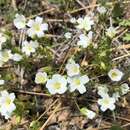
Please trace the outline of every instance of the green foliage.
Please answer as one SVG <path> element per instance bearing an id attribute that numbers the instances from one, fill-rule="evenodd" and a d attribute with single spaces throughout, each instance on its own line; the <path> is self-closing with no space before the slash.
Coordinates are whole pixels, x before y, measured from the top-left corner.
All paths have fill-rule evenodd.
<path id="1" fill-rule="evenodd" d="M 113 18 L 116 19 L 120 18 L 123 14 L 123 9 L 121 5 L 123 4 L 120 2 L 119 2 L 115 4 L 113 9 L 112 12 Z"/>
<path id="2" fill-rule="evenodd" d="M 10 7 L 6 14 L 6 16 L 4 16 L 5 20 L 6 22 L 7 20 L 7 24 L 8 23 L 12 22 L 16 13 L 16 11 L 11 7 Z M 11 13 L 10 14 L 10 12 L 11 12 Z"/>
<path id="3" fill-rule="evenodd" d="M 63 4 L 64 2 L 64 0 L 47 0 L 51 3 L 56 4 Z"/>
<path id="4" fill-rule="evenodd" d="M 109 0 L 98 0 L 98 3 L 102 5 L 106 5 L 107 2 L 109 2 Z"/>
<path id="5" fill-rule="evenodd" d="M 109 129 L 112 130 L 124 130 L 118 125 L 114 125 Z"/>
<path id="6" fill-rule="evenodd" d="M 8 3 L 9 3 L 10 0 L 0 0 L 0 5 L 4 5 Z"/>
<path id="7" fill-rule="evenodd" d="M 65 4 L 67 2 L 73 2 L 73 0 L 47 0 L 51 3 L 56 4 Z"/>
<path id="8" fill-rule="evenodd" d="M 32 121 L 30 125 L 30 129 L 28 130 L 38 130 L 40 127 L 40 123 L 37 121 Z"/>
<path id="9" fill-rule="evenodd" d="M 128 26 L 129 28 L 130 24 L 130 20 L 127 20 L 126 19 L 122 20 L 121 21 L 119 24 L 122 26 L 126 26 L 127 27 Z"/>
<path id="10" fill-rule="evenodd" d="M 15 115 L 22 118 L 23 114 L 24 116 L 25 110 L 25 104 L 22 102 L 18 100 L 16 100 L 17 109 L 15 111 Z"/>
<path id="11" fill-rule="evenodd" d="M 110 50 L 111 40 L 107 38 L 103 38 L 99 44 L 99 46 L 97 50 L 96 48 L 94 54 L 95 52 L 95 57 L 93 62 L 94 64 L 98 64 L 100 69 L 103 71 L 105 71 L 109 70 L 111 65 L 110 60 L 110 56 L 109 58 L 110 54 Z"/>
<path id="12" fill-rule="evenodd" d="M 124 41 L 130 41 L 130 34 L 128 33 L 127 32 L 123 38 Z"/>

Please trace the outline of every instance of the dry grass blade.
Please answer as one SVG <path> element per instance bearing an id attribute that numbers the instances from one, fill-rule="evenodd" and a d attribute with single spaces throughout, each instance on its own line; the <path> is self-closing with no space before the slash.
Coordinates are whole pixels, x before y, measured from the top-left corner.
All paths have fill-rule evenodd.
<path id="1" fill-rule="evenodd" d="M 58 99 L 56 99 L 49 107 L 37 120 L 35 121 L 38 121 L 49 111 L 52 107 L 53 106 L 58 102 Z"/>
<path id="2" fill-rule="evenodd" d="M 55 108 L 52 113 L 47 120 L 39 130 L 45 130 L 45 128 L 49 122 L 50 120 L 58 110 L 60 108 L 61 104 L 60 102 Z"/>

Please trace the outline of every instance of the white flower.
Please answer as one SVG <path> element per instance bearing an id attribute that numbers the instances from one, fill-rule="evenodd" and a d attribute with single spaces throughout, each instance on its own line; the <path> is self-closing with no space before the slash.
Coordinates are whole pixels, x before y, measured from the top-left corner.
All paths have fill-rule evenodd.
<path id="1" fill-rule="evenodd" d="M 3 34 L 4 33 L 0 33 L 0 51 L 2 48 L 2 44 L 6 42 L 7 39 L 6 38 Z"/>
<path id="2" fill-rule="evenodd" d="M 10 94 L 5 90 L 3 91 L 1 91 L 0 102 L 0 110 L 1 114 L 7 118 L 8 119 L 13 111 L 17 108 L 16 107 L 14 103 L 15 97 L 14 93 L 10 93 Z"/>
<path id="3" fill-rule="evenodd" d="M 72 33 L 68 32 L 66 33 L 64 34 L 66 35 L 64 35 L 66 39 L 70 39 L 72 37 Z"/>
<path id="4" fill-rule="evenodd" d="M 102 98 L 103 97 L 107 94 L 108 94 L 108 90 L 109 91 L 107 87 L 107 85 L 102 85 L 98 87 L 98 96 L 99 94 Z"/>
<path id="5" fill-rule="evenodd" d="M 111 26 L 111 28 L 110 26 L 107 30 L 106 28 L 106 35 L 111 38 L 113 38 L 116 34 L 117 33 L 115 28 Z"/>
<path id="6" fill-rule="evenodd" d="M 12 113 L 7 111 L 4 111 L 1 113 L 2 117 L 3 115 L 5 119 L 9 119 L 10 118 Z"/>
<path id="7" fill-rule="evenodd" d="M 20 54 L 16 53 L 12 55 L 11 59 L 15 61 L 21 61 L 22 57 Z"/>
<path id="8" fill-rule="evenodd" d="M 56 93 L 61 94 L 62 94 L 66 92 L 67 88 L 66 84 L 67 86 L 67 81 L 64 77 L 59 74 L 54 74 L 52 77 L 52 79 L 49 79 L 47 82 L 46 86 L 51 94 L 58 94 Z"/>
<path id="9" fill-rule="evenodd" d="M 21 29 L 25 28 L 26 24 L 26 20 L 25 16 L 20 14 L 16 14 L 15 17 L 14 21 L 13 21 L 15 26 L 16 26 L 17 29 Z"/>
<path id="10" fill-rule="evenodd" d="M 72 92 L 76 90 L 77 90 L 81 93 L 79 94 L 82 94 L 86 92 L 86 89 L 85 84 L 89 82 L 89 79 L 87 75 L 82 75 L 84 76 L 78 76 L 70 77 L 69 76 L 67 80 L 69 84 L 70 92 Z"/>
<path id="11" fill-rule="evenodd" d="M 114 92 L 116 93 L 113 93 L 112 97 L 115 98 L 116 101 L 118 101 L 120 97 L 120 96 L 119 92 Z"/>
<path id="12" fill-rule="evenodd" d="M 96 113 L 84 107 L 80 109 L 80 111 L 83 115 L 87 116 L 88 119 L 92 119 L 95 118 L 96 114 Z"/>
<path id="13" fill-rule="evenodd" d="M 45 72 L 38 72 L 35 77 L 35 83 L 38 84 L 43 84 L 47 81 L 48 77 L 47 79 L 47 73 Z"/>
<path id="14" fill-rule="evenodd" d="M 108 75 L 112 81 L 120 81 L 122 77 L 124 74 L 118 69 L 111 69 L 108 73 Z"/>
<path id="15" fill-rule="evenodd" d="M 71 77 L 79 74 L 80 72 L 79 68 L 80 68 L 79 64 L 75 63 L 75 61 L 71 60 L 73 61 L 68 62 L 66 66 L 67 74 L 67 75 Z"/>
<path id="16" fill-rule="evenodd" d="M 116 102 L 115 98 L 111 97 L 108 96 L 110 95 L 104 95 L 106 96 L 102 97 L 102 99 L 98 99 L 98 103 L 101 107 L 100 108 L 103 112 L 107 110 L 108 109 L 112 110 L 112 112 L 115 108 L 115 102 Z"/>
<path id="17" fill-rule="evenodd" d="M 2 67 L 4 63 L 4 62 L 0 60 L 0 67 Z"/>
<path id="18" fill-rule="evenodd" d="M 129 91 L 129 87 L 127 83 L 123 83 L 120 87 L 121 91 L 121 94 L 124 95 L 128 93 Z"/>
<path id="19" fill-rule="evenodd" d="M 76 22 L 76 18 L 72 17 L 70 20 L 71 23 L 75 24 Z"/>
<path id="20" fill-rule="evenodd" d="M 83 17 L 85 18 L 78 18 L 77 23 L 78 23 L 77 28 L 79 29 L 83 29 L 87 31 L 91 30 L 91 26 L 94 24 L 93 20 L 90 20 L 92 19 L 88 16 Z"/>
<path id="21" fill-rule="evenodd" d="M 29 41 L 24 41 L 22 44 L 22 52 L 23 52 L 28 56 L 30 56 L 32 52 L 33 54 L 35 52 L 37 47 L 38 47 L 38 42 L 37 41 L 33 41 L 27 42 Z"/>
<path id="22" fill-rule="evenodd" d="M 85 34 L 81 34 L 79 37 L 80 40 L 78 41 L 77 45 L 82 47 L 85 48 L 86 48 L 91 44 L 92 40 L 92 32 L 90 31 L 87 36 Z"/>
<path id="23" fill-rule="evenodd" d="M 48 30 L 48 24 L 46 23 L 42 23 L 43 20 L 44 19 L 38 16 L 34 19 L 36 20 L 29 20 L 28 24 L 27 22 L 28 27 L 30 27 L 27 31 L 28 36 L 32 37 L 36 36 L 35 35 L 39 37 L 43 37 L 44 35 L 44 31 Z"/>
<path id="24" fill-rule="evenodd" d="M 97 11 L 101 14 L 105 14 L 106 12 L 106 8 L 103 6 L 99 6 L 101 7 L 97 7 Z"/>
<path id="25" fill-rule="evenodd" d="M 6 82 L 4 80 L 0 79 L 0 85 L 2 85 Z"/>
<path id="26" fill-rule="evenodd" d="M 2 51 L 0 51 L 0 60 L 3 62 L 7 62 L 10 58 L 11 60 L 12 55 L 11 50 L 6 49 Z"/>

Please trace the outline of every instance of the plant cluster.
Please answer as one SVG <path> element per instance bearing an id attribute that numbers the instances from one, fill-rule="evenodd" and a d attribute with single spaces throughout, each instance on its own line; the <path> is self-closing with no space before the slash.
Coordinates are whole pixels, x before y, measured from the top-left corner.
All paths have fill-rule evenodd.
<path id="1" fill-rule="evenodd" d="M 77 18 L 72 16 L 69 20 L 69 23 L 72 27 L 72 29 L 68 27 L 60 37 L 61 42 L 65 40 L 65 44 L 74 49 L 73 53 L 67 52 L 69 56 L 64 58 L 64 60 L 61 65 L 52 62 L 58 54 L 55 52 L 56 48 L 53 51 L 53 47 L 58 45 L 51 45 L 51 38 L 48 34 L 50 27 L 46 20 L 39 16 L 37 16 L 34 18 L 27 18 L 22 14 L 15 14 L 14 19 L 12 23 L 15 28 L 15 33 L 20 33 L 20 37 L 17 38 L 17 44 L 11 44 L 12 33 L 3 29 L 0 32 L 0 67 L 3 68 L 7 66 L 7 65 L 20 68 L 20 72 L 22 73 L 22 77 L 17 83 L 17 81 L 13 84 L 20 86 L 17 89 L 24 85 L 22 81 L 25 77 L 29 79 L 28 77 L 29 75 L 32 84 L 41 86 L 42 88 L 50 97 L 54 95 L 68 95 L 73 94 L 70 96 L 82 95 L 86 94 L 87 91 L 91 89 L 91 92 L 95 92 L 97 98 L 96 102 L 102 112 L 106 112 L 107 110 L 114 111 L 117 105 L 121 98 L 129 92 L 129 86 L 126 81 L 121 82 L 126 75 L 124 70 L 120 66 L 111 64 L 112 45 L 113 39 L 117 36 L 119 32 L 119 28 L 116 24 L 112 22 L 110 13 L 112 12 L 106 7 L 101 5 L 96 8 L 96 14 L 91 13 L 87 15 L 80 16 Z M 9 73 L 8 77 L 3 75 L 0 76 L 0 86 L 3 86 L 0 93 L 0 111 L 1 115 L 8 119 L 14 114 L 15 115 L 19 106 L 17 97 L 14 92 L 10 92 L 12 88 L 10 89 L 4 86 L 10 85 L 10 81 L 13 76 Z M 87 106 L 78 107 L 79 111 L 85 116 L 89 119 L 94 119 L 98 113 L 90 108 L 91 104 Z M 105 82 L 99 80 L 98 76 L 104 74 L 107 78 Z M 121 21 L 119 26 L 129 26 L 128 21 Z M 110 19 L 110 22 L 106 22 L 111 24 L 106 26 L 104 21 L 109 15 Z M 129 34 L 126 34 L 122 40 L 130 41 Z M 40 65 L 33 70 L 32 68 L 34 67 L 36 62 Z M 44 62 L 44 66 L 40 66 L 42 62 Z M 5 75 L 8 73 L 8 68 L 6 72 L 5 70 Z M 111 82 L 110 85 L 107 81 Z M 89 70 L 89 66 L 92 66 Z M 22 68 L 24 71 L 22 72 Z"/>

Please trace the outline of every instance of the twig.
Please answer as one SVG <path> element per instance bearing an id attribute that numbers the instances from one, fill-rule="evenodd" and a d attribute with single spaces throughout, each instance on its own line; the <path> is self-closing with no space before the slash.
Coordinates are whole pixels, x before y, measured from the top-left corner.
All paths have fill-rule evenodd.
<path id="1" fill-rule="evenodd" d="M 130 126 L 130 123 L 126 123 L 128 124 L 122 125 L 122 128 Z"/>
<path id="2" fill-rule="evenodd" d="M 50 51 L 55 55 L 58 57 L 59 57 L 61 56 L 57 53 L 56 52 L 56 51 L 51 48 L 47 46 L 46 48 Z"/>
<path id="3" fill-rule="evenodd" d="M 78 104 L 74 98 L 74 100 L 75 104 L 78 110 L 80 111 L 80 108 Z"/>
<path id="4" fill-rule="evenodd" d="M 51 8 L 51 9 L 44 11 L 41 12 L 37 14 L 31 16 L 26 19 L 30 19 L 36 17 L 36 16 L 45 14 L 55 10 L 55 8 Z"/>
<path id="5" fill-rule="evenodd" d="M 18 10 L 16 4 L 16 0 L 12 0 L 12 6 L 16 12 Z"/>
<path id="6" fill-rule="evenodd" d="M 27 91 L 21 90 L 12 90 L 15 92 L 19 93 L 32 95 L 45 96 L 50 97 L 52 95 L 48 94 L 40 93 Z"/>
<path id="7" fill-rule="evenodd" d="M 99 5 L 100 4 L 96 4 L 94 5 L 90 5 L 83 8 L 81 8 L 68 12 L 71 14 L 81 11 L 87 9 L 95 7 L 98 7 Z"/>
<path id="8" fill-rule="evenodd" d="M 116 118 L 129 122 L 130 122 L 130 119 L 129 119 L 122 117 L 117 116 Z"/>
<path id="9" fill-rule="evenodd" d="M 52 113 L 46 121 L 39 130 L 45 130 L 46 125 L 47 125 L 56 112 L 59 108 L 60 108 L 61 104 L 60 102 L 53 111 Z"/>
<path id="10" fill-rule="evenodd" d="M 69 22 L 71 20 L 69 19 L 46 19 L 47 22 Z"/>
<path id="11" fill-rule="evenodd" d="M 57 35 L 49 34 L 45 34 L 45 37 L 49 37 L 52 38 L 56 37 L 57 38 L 61 38 L 63 36 Z"/>
<path id="12" fill-rule="evenodd" d="M 122 31 L 121 29 L 121 33 L 116 37 L 112 40 L 112 42 L 116 40 L 125 34 L 128 30 L 129 29 L 126 29 Z"/>
<path id="13" fill-rule="evenodd" d="M 38 121 L 50 110 L 52 106 L 56 104 L 58 100 L 57 98 L 48 108 L 44 113 L 43 111 L 43 114 L 35 121 Z"/>
<path id="14" fill-rule="evenodd" d="M 63 61 L 61 66 L 60 67 L 59 71 L 57 72 L 60 73 L 61 73 L 62 68 L 64 64 L 68 58 L 72 49 L 73 48 L 70 48 Z"/>
<path id="15" fill-rule="evenodd" d="M 127 57 L 130 56 L 130 54 L 125 54 L 127 55 L 124 55 L 117 57 L 111 60 L 114 61 Z"/>
<path id="16" fill-rule="evenodd" d="M 81 2 L 82 1 L 77 0 L 75 1 L 83 8 L 87 7 Z M 85 9 L 86 15 L 87 13 L 87 9 Z"/>
<path id="17" fill-rule="evenodd" d="M 92 4 L 94 5 L 90 5 L 83 8 L 76 9 L 72 11 L 68 12 L 71 14 L 81 11 L 87 9 L 97 7 L 101 5 L 99 4 Z M 112 5 L 117 3 L 119 1 L 114 1 L 116 2 L 109 2 L 105 4 L 107 5 Z M 130 3 L 130 1 L 124 1 L 123 3 L 125 4 Z"/>
<path id="18" fill-rule="evenodd" d="M 130 48 L 130 44 L 123 44 L 125 45 L 121 45 L 118 47 L 112 48 L 112 50 L 123 49 L 129 49 Z"/>
<path id="19" fill-rule="evenodd" d="M 97 0 L 93 0 L 92 3 L 92 6 L 91 10 L 93 13 L 93 11 L 95 7 L 96 6 L 93 6 L 94 5 L 96 5 Z"/>

